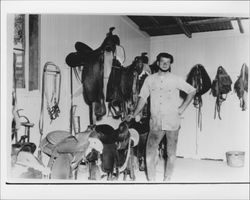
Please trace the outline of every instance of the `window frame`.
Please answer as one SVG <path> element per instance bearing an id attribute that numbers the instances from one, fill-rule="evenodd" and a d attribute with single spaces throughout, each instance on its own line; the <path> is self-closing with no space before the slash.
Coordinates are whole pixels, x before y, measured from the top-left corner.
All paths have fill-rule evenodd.
<path id="1" fill-rule="evenodd" d="M 37 71 L 38 76 L 37 84 L 37 88 L 32 90 L 30 90 L 30 82 L 29 84 L 30 78 L 30 68 L 33 66 L 30 66 L 30 45 L 29 41 L 30 37 L 29 33 L 30 15 L 31 14 L 24 14 L 24 35 L 25 33 L 24 40 L 24 71 L 25 87 L 23 88 L 16 88 L 17 95 L 22 95 L 20 96 L 26 95 L 24 96 L 32 94 L 38 95 L 40 91 L 40 82 L 41 76 L 40 78 L 41 70 L 41 15 L 38 14 L 38 28 L 37 33 L 38 33 L 37 37 L 38 43 L 38 59 L 37 64 L 38 62 Z M 15 46 L 13 49 L 13 52 L 16 52 Z"/>

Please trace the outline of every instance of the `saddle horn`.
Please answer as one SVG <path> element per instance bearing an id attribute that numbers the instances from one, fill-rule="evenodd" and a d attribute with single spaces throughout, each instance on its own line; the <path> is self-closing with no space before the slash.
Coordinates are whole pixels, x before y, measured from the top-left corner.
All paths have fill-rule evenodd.
<path id="1" fill-rule="evenodd" d="M 147 55 L 148 53 L 146 52 L 142 52 L 141 54 L 142 62 L 148 64 L 148 59 Z"/>
<path id="2" fill-rule="evenodd" d="M 112 45 L 116 45 L 120 46 L 120 39 L 117 35 L 113 35 L 113 31 L 115 28 L 116 27 L 111 27 L 110 26 L 109 31 L 106 35 L 106 38 L 104 41 L 105 44 L 105 41 L 110 43 L 110 41 L 112 42 Z M 107 40 L 111 40 L 109 41 Z"/>
<path id="3" fill-rule="evenodd" d="M 112 33 L 115 28 L 116 27 L 110 27 L 109 29 L 109 33 L 108 34 L 112 35 L 114 33 Z"/>

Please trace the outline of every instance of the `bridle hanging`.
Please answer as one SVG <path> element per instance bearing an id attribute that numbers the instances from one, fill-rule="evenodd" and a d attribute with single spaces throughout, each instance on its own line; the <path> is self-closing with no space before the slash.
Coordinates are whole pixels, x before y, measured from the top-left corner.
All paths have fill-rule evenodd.
<path id="1" fill-rule="evenodd" d="M 60 95 L 61 77 L 61 73 L 59 67 L 54 64 L 51 62 L 47 62 L 45 65 L 43 73 L 43 84 L 44 89 L 42 89 L 42 93 L 44 93 L 46 100 L 48 114 L 49 114 L 51 122 L 56 119 L 59 115 L 60 111 L 59 107 Z M 49 97 L 47 85 L 47 81 L 48 75 L 52 75 L 53 77 L 53 81 L 52 90 L 53 88 L 52 94 L 50 100 Z M 48 69 L 48 67 L 49 65 L 54 67 L 56 68 L 52 70 Z M 58 88 L 57 85 L 57 79 L 58 81 Z"/>
<path id="2" fill-rule="evenodd" d="M 39 122 L 40 141 L 39 144 L 41 144 L 42 136 L 43 138 L 44 118 L 44 96 L 46 99 L 46 101 L 48 113 L 50 117 L 51 122 L 50 123 L 58 117 L 60 112 L 59 105 L 60 98 L 61 80 L 61 72 L 59 67 L 53 63 L 51 62 L 47 62 L 44 66 L 42 78 L 42 83 L 41 102 L 41 106 Z M 49 97 L 47 84 L 47 79 L 49 75 L 53 75 L 53 84 L 52 88 L 53 88 L 52 94 L 50 100 Z M 41 160 L 41 152 L 39 152 L 39 156 Z"/>
<path id="3" fill-rule="evenodd" d="M 194 65 L 195 69 L 196 69 L 194 73 L 195 73 L 193 77 L 193 84 L 192 84 L 195 89 L 196 87 L 196 94 L 194 98 L 193 104 L 196 109 L 198 109 L 197 118 L 197 125 L 200 130 L 202 130 L 202 117 L 201 108 L 203 104 L 201 96 L 199 93 L 203 88 L 202 87 L 203 83 L 201 73 L 201 69 L 200 71 L 199 65 Z"/>

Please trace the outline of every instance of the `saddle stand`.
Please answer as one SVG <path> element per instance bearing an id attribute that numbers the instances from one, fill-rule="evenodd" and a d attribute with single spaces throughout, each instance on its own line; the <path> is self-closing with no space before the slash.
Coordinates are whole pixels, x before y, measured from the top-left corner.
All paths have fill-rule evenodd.
<path id="1" fill-rule="evenodd" d="M 24 133 L 25 134 L 20 137 L 20 140 L 18 140 L 17 133 L 15 136 L 15 140 L 17 141 L 19 141 L 14 144 L 12 146 L 12 154 L 13 154 L 17 155 L 20 151 L 24 151 L 29 152 L 33 154 L 34 153 L 36 149 L 36 145 L 35 144 L 30 142 L 30 127 L 31 129 L 34 125 L 34 123 L 30 123 L 29 119 L 25 116 L 24 115 L 20 116 L 19 113 L 19 111 L 24 110 L 22 109 L 17 110 L 17 111 L 19 118 L 23 118 L 26 120 L 23 122 L 21 122 L 21 126 L 23 126 L 25 128 Z"/>

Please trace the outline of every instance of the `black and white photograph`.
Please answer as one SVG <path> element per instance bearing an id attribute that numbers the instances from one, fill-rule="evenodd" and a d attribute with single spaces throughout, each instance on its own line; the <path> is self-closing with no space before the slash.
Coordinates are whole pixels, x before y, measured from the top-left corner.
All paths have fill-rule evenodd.
<path id="1" fill-rule="evenodd" d="M 27 199 L 44 198 L 59 199 L 99 198 L 103 199 L 124 198 L 152 199 L 183 198 L 201 199 L 224 198 L 249 199 L 249 103 L 248 96 L 249 40 L 249 1 L 190 2 L 144 1 L 123 1 L 119 3 L 112 1 L 74 2 L 70 3 L 66 1 L 40 2 L 5 1 L 1 7 L 1 175 L 2 199 L 21 199 L 14 187 Z M 201 193 L 207 189 L 212 191 L 205 196 Z M 168 192 L 172 187 L 174 192 Z"/>

